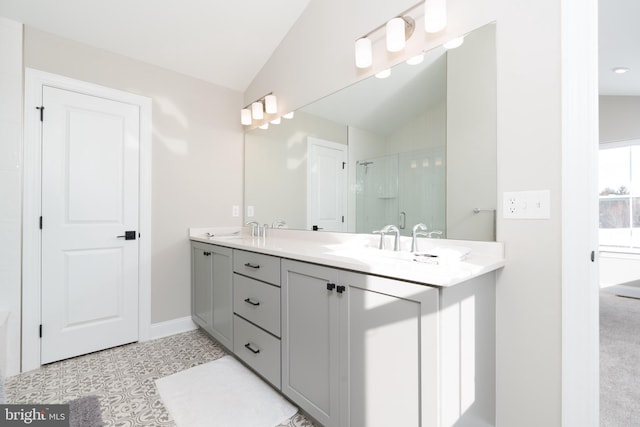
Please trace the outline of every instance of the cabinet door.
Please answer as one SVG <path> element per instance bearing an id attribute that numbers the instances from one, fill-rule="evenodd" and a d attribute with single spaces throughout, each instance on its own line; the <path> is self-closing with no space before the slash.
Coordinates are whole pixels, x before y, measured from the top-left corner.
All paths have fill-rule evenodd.
<path id="1" fill-rule="evenodd" d="M 327 284 L 336 284 L 337 270 L 330 268 L 288 260 L 282 260 L 282 286 L 281 291 L 282 305 L 282 391 L 326 427 L 337 426 L 339 419 L 339 387 L 338 310 L 339 296 L 336 291 L 327 289 Z"/>
<path id="2" fill-rule="evenodd" d="M 346 324 L 341 325 L 341 359 L 347 362 L 341 366 L 341 377 L 348 383 L 341 386 L 342 393 L 341 402 L 347 402 L 341 413 L 341 425 L 353 427 L 383 427 L 395 425 L 404 427 L 437 426 L 437 398 L 438 376 L 437 329 L 438 289 L 399 281 L 350 272 L 340 271 L 339 283 L 346 287 L 341 308 L 341 317 Z"/>
<path id="3" fill-rule="evenodd" d="M 213 245 L 210 249 L 212 266 L 212 303 L 213 311 L 211 330 L 211 335 L 222 344 L 229 349 L 233 349 L 233 306 L 232 283 L 232 250 L 228 248 Z"/>
<path id="4" fill-rule="evenodd" d="M 212 298 L 213 266 L 209 252 L 208 245 L 201 244 L 193 242 L 191 246 L 191 263 L 192 267 L 191 276 L 191 311 L 193 321 L 205 330 L 210 333 L 213 320 L 213 303 Z"/>
<path id="5" fill-rule="evenodd" d="M 193 321 L 218 341 L 229 349 L 233 348 L 233 311 L 232 288 L 232 249 L 198 242 L 192 242 L 192 276 L 191 309 Z"/>

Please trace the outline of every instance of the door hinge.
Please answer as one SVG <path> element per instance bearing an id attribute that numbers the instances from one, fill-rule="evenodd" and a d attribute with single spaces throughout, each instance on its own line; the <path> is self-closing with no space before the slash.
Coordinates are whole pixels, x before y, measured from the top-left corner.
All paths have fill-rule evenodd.
<path id="1" fill-rule="evenodd" d="M 40 121 L 43 122 L 43 116 L 45 107 L 43 106 L 39 106 L 41 107 L 34 107 L 40 111 Z"/>
<path id="2" fill-rule="evenodd" d="M 41 323 L 39 326 L 39 338 L 42 338 L 42 334 L 43 326 Z"/>
<path id="3" fill-rule="evenodd" d="M 42 230 L 43 228 L 43 218 L 41 215 L 39 218 L 39 229 Z"/>

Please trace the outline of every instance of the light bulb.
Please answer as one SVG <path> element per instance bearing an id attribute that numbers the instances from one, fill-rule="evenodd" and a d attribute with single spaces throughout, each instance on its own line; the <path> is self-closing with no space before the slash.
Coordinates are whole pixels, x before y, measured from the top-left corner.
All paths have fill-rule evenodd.
<path id="1" fill-rule="evenodd" d="M 442 31 L 446 27 L 447 21 L 447 17 L 446 0 L 425 0 L 425 31 L 428 33 L 436 33 Z"/>
<path id="2" fill-rule="evenodd" d="M 380 79 L 384 79 L 390 76 L 391 74 L 391 69 L 385 69 L 375 74 L 376 77 Z"/>
<path id="3" fill-rule="evenodd" d="M 406 24 L 404 19 L 400 17 L 396 17 L 388 21 L 386 25 L 386 44 L 388 52 L 396 52 L 400 51 L 405 48 L 406 43 L 405 32 L 405 28 Z"/>
<path id="4" fill-rule="evenodd" d="M 462 45 L 464 41 L 464 37 L 459 37 L 452 39 L 442 45 L 447 50 L 456 48 Z"/>
<path id="5" fill-rule="evenodd" d="M 275 95 L 267 95 L 265 98 L 265 109 L 266 113 L 270 114 L 274 114 L 277 113 L 277 99 Z"/>
<path id="6" fill-rule="evenodd" d="M 263 105 L 262 102 L 253 102 L 251 106 L 252 115 L 253 119 L 260 120 L 262 120 L 264 117 Z"/>
<path id="7" fill-rule="evenodd" d="M 365 37 L 358 39 L 355 43 L 355 63 L 357 68 L 366 68 L 372 66 L 372 49 L 371 40 Z"/>
<path id="8" fill-rule="evenodd" d="M 424 59 L 424 54 L 419 54 L 406 60 L 406 63 L 409 65 L 416 65 L 422 63 Z"/>
<path id="9" fill-rule="evenodd" d="M 613 72 L 617 74 L 623 74 L 629 71 L 630 69 L 626 67 L 616 67 L 612 69 Z"/>
<path id="10" fill-rule="evenodd" d="M 241 110 L 241 124 L 244 125 L 251 125 L 252 121 L 251 112 L 248 108 L 245 108 Z"/>

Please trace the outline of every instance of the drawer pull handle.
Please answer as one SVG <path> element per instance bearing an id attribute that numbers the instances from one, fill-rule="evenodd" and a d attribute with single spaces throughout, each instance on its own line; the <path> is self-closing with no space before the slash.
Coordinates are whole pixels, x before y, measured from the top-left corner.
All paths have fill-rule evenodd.
<path id="1" fill-rule="evenodd" d="M 336 285 L 333 283 L 327 283 L 326 285 L 326 289 L 330 291 L 332 291 L 335 289 Z"/>
<path id="2" fill-rule="evenodd" d="M 253 264 L 249 262 L 248 262 L 244 264 L 244 266 L 249 268 L 258 269 L 260 268 L 260 265 L 256 264 Z"/>
<path id="3" fill-rule="evenodd" d="M 252 353 L 256 354 L 260 353 L 260 349 L 255 349 L 253 348 L 251 343 L 248 343 L 243 346 L 252 352 Z"/>
<path id="4" fill-rule="evenodd" d="M 259 306 L 260 304 L 260 302 L 259 301 L 255 301 L 249 298 L 246 298 L 244 301 L 249 304 L 255 306 Z"/>
<path id="5" fill-rule="evenodd" d="M 342 285 L 338 285 L 336 291 L 339 293 L 343 293 L 346 289 L 346 287 Z"/>

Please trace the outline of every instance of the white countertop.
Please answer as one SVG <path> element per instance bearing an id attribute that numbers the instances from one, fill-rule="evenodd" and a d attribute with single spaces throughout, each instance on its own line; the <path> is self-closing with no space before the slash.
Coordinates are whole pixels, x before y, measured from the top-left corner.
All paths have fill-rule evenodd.
<path id="1" fill-rule="evenodd" d="M 401 242 L 401 252 L 376 249 L 380 237 L 376 235 L 304 231 L 281 229 L 269 229 L 266 238 L 250 237 L 248 228 L 211 227 L 209 228 L 191 228 L 188 235 L 191 240 L 318 264 L 402 280 L 440 287 L 449 287 L 498 269 L 505 265 L 503 244 L 498 242 L 484 242 L 419 238 L 418 251 L 425 252 L 447 248 L 451 251 L 464 248 L 471 252 L 462 260 L 441 257 L 438 264 L 430 264 L 414 261 L 414 256 L 408 250 L 412 238 L 402 237 Z M 207 232 L 215 235 L 210 238 Z"/>

